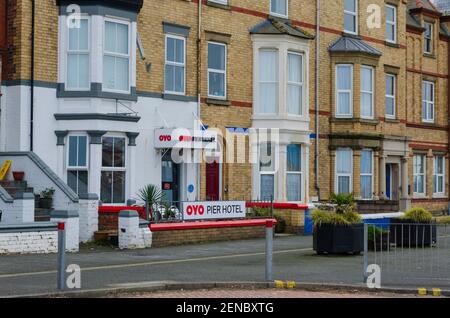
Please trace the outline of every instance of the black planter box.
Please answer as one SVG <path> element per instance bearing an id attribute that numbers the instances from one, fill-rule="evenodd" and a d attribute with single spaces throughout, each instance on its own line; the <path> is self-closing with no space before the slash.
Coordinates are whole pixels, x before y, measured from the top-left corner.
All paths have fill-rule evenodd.
<path id="1" fill-rule="evenodd" d="M 402 247 L 406 248 L 411 247 L 429 247 L 437 243 L 437 228 L 435 222 L 427 223 L 416 223 L 411 220 L 403 219 L 395 218 L 397 219 L 391 219 L 390 231 L 391 239 L 392 243 L 396 244 L 397 247 Z"/>
<path id="2" fill-rule="evenodd" d="M 313 238 L 313 247 L 317 254 L 359 254 L 364 250 L 364 223 L 359 224 L 345 225 L 338 225 L 324 224 L 320 226 L 316 226 L 314 229 Z"/>
<path id="3" fill-rule="evenodd" d="M 392 238 L 389 237 L 387 233 L 383 233 L 382 235 L 375 235 L 375 239 L 374 237 L 369 237 L 368 240 L 368 250 L 371 251 L 387 251 L 388 249 L 388 240 L 390 241 L 389 244 L 391 243 Z"/>

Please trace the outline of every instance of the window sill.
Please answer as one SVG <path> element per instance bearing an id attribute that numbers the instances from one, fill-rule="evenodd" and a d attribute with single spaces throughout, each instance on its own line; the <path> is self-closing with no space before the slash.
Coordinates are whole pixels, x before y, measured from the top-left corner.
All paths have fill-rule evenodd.
<path id="1" fill-rule="evenodd" d="M 178 101 L 189 102 L 195 102 L 196 100 L 197 99 L 189 96 L 167 93 L 163 93 L 162 96 L 163 99 L 168 100 Z"/>
<path id="2" fill-rule="evenodd" d="M 86 91 L 79 91 L 65 90 L 65 83 L 58 83 L 57 88 L 57 98 L 94 98 L 111 99 L 132 101 L 137 102 L 138 98 L 135 87 L 131 87 L 130 93 L 120 93 L 104 91 L 102 89 L 102 83 L 91 83 L 91 89 Z"/>
<path id="3" fill-rule="evenodd" d="M 400 120 L 396 118 L 393 118 L 385 117 L 384 121 L 388 123 L 400 123 Z"/>
<path id="4" fill-rule="evenodd" d="M 412 199 L 428 199 L 428 196 L 425 194 L 419 194 L 415 193 L 417 194 L 413 194 Z"/>
<path id="5" fill-rule="evenodd" d="M 385 41 L 385 46 L 391 47 L 394 48 L 400 48 L 400 45 L 398 43 L 388 42 L 390 41 Z"/>
<path id="6" fill-rule="evenodd" d="M 229 100 L 223 99 L 207 98 L 206 101 L 207 104 L 210 105 L 226 106 L 230 106 L 231 104 L 231 102 Z"/>
<path id="7" fill-rule="evenodd" d="M 423 125 L 430 126 L 430 127 L 437 126 L 435 122 L 427 121 L 423 121 L 423 119 L 421 124 Z"/>
<path id="8" fill-rule="evenodd" d="M 436 59 L 436 58 L 435 54 L 431 53 L 423 53 L 423 56 L 428 58 L 435 59 Z"/>
<path id="9" fill-rule="evenodd" d="M 329 119 L 331 123 L 359 123 L 373 125 L 377 125 L 381 122 L 377 119 L 372 119 L 358 118 L 354 118 L 348 117 L 350 118 L 340 117 L 333 117 Z"/>
<path id="10" fill-rule="evenodd" d="M 227 10 L 231 10 L 231 6 L 228 4 L 224 4 L 218 3 L 211 1 L 208 0 L 206 4 L 209 6 L 222 9 Z"/>

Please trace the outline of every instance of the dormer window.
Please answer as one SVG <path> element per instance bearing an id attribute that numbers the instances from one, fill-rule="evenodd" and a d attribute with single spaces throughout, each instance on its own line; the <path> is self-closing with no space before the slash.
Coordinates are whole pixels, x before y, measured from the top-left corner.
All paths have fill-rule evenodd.
<path id="1" fill-rule="evenodd" d="M 357 34 L 358 32 L 357 24 L 358 22 L 358 5 L 357 0 L 345 0 L 344 3 L 344 32 L 353 34 Z"/>
<path id="2" fill-rule="evenodd" d="M 433 24 L 431 23 L 425 22 L 424 25 L 425 30 L 424 35 L 424 53 L 428 54 L 432 54 L 433 50 Z"/>

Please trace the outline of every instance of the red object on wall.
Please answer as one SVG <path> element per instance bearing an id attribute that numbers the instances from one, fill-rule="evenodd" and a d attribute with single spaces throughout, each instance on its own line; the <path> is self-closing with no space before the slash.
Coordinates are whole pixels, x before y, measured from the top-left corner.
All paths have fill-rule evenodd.
<path id="1" fill-rule="evenodd" d="M 206 164 L 206 194 L 207 200 L 212 201 L 218 201 L 220 197 L 220 192 L 219 194 L 220 188 L 220 172 L 219 163 L 215 162 L 214 163 Z"/>

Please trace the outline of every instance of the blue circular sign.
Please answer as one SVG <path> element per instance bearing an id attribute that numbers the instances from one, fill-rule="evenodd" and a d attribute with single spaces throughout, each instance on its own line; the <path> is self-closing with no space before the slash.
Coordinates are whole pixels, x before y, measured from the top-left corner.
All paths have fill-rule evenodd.
<path id="1" fill-rule="evenodd" d="M 188 187 L 188 191 L 189 193 L 193 193 L 195 189 L 194 185 L 190 184 Z"/>

